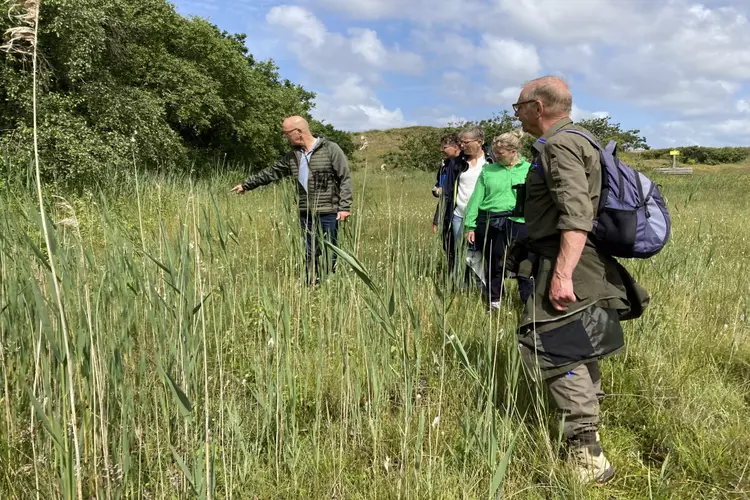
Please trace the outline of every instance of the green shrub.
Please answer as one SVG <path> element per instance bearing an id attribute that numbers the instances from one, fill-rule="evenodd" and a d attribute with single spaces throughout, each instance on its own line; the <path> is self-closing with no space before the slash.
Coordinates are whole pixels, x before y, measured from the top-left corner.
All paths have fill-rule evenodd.
<path id="1" fill-rule="evenodd" d="M 750 148 L 727 147 L 684 146 L 686 147 L 655 149 L 641 152 L 640 155 L 645 159 L 670 159 L 670 151 L 676 149 L 680 151 L 678 158 L 679 162 L 687 164 L 700 164 L 711 165 L 740 163 L 746 160 L 750 155 Z"/>
<path id="2" fill-rule="evenodd" d="M 451 124 L 447 127 L 419 129 L 416 133 L 405 134 L 402 138 L 398 150 L 384 154 L 383 159 L 387 165 L 398 168 L 408 168 L 429 171 L 436 170 L 441 163 L 443 156 L 440 150 L 440 141 L 445 134 L 454 132 L 458 134 L 464 127 L 479 126 L 485 131 L 485 144 L 488 150 L 494 138 L 499 135 L 519 127 L 514 118 L 506 110 L 503 113 L 481 121 L 456 123 Z M 526 157 L 531 157 L 531 146 L 535 139 L 527 135 L 524 140 L 523 153 Z"/>

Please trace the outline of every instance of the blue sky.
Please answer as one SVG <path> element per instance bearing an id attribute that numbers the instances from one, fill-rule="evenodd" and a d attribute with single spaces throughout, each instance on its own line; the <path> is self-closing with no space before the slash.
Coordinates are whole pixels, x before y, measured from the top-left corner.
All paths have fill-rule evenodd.
<path id="1" fill-rule="evenodd" d="M 312 115 L 345 130 L 356 131 L 414 125 L 444 125 L 449 122 L 485 118 L 510 107 L 524 81 L 550 73 L 567 78 L 574 95 L 573 119 L 608 115 L 625 128 L 639 128 L 653 148 L 680 145 L 750 145 L 750 0 L 662 0 L 175 0 L 179 13 L 204 17 L 226 31 L 246 33 L 248 49 L 258 58 L 275 60 L 283 76 L 319 94 Z"/>

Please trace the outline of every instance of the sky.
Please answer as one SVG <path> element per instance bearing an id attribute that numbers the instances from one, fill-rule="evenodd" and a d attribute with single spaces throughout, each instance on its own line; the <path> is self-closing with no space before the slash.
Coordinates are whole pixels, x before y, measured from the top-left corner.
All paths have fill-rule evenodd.
<path id="1" fill-rule="evenodd" d="M 416 125 L 444 126 L 452 122 L 483 119 L 511 108 L 524 82 L 539 76 L 556 75 L 567 79 L 574 97 L 573 119 L 608 116 L 625 129 L 639 129 L 653 148 L 696 144 L 707 146 L 750 146 L 750 0 L 705 0 L 699 3 L 688 0 L 172 0 L 181 15 L 204 17 L 223 30 L 247 34 L 247 47 L 257 59 L 274 59 L 281 75 L 317 94 L 313 116 L 348 132 Z"/>

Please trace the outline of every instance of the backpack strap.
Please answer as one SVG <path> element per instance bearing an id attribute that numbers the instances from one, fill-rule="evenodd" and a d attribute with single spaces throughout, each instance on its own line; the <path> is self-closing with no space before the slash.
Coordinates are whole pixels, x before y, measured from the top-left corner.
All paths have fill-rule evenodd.
<path id="1" fill-rule="evenodd" d="M 572 128 L 564 128 L 556 132 L 553 136 L 558 133 L 565 132 L 576 134 L 587 139 L 592 146 L 600 153 L 600 163 L 603 169 L 605 168 L 602 155 L 611 155 L 617 161 L 616 157 L 617 145 L 616 141 L 610 141 L 604 149 L 592 135 L 580 130 Z M 606 172 L 602 172 L 601 181 L 602 182 L 599 206 L 597 212 L 598 214 L 604 208 L 609 188 L 609 184 L 607 180 Z M 536 167 L 539 174 L 544 180 L 544 174 L 540 159 L 541 151 L 535 160 Z M 619 182 L 620 187 L 623 183 L 622 172 L 618 168 Z M 547 141 L 541 138 L 536 141 L 542 145 L 546 145 Z M 637 183 L 641 180 L 637 178 Z M 622 189 L 620 195 L 622 196 Z"/>
<path id="2" fill-rule="evenodd" d="M 600 154 L 606 153 L 616 157 L 617 145 L 616 141 L 610 141 L 604 149 L 595 138 L 586 132 L 572 128 L 564 128 L 557 131 L 553 136 L 563 132 L 567 132 L 576 134 L 585 138 L 598 150 Z M 541 155 L 541 151 L 540 151 L 534 161 L 534 166 L 541 177 L 545 179 L 544 171 L 543 171 L 540 159 Z M 535 141 L 543 146 L 546 146 L 547 140 L 540 138 Z"/>

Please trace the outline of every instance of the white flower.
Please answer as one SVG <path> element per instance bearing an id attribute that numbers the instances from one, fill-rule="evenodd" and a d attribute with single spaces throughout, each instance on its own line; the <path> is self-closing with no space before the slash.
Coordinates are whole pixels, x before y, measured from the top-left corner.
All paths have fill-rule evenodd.
<path id="1" fill-rule="evenodd" d="M 439 415 L 435 417 L 432 423 L 432 427 L 435 428 L 439 425 L 440 421 L 440 417 Z"/>
<path id="2" fill-rule="evenodd" d="M 272 337 L 269 339 L 267 344 L 269 349 L 273 349 L 274 347 L 274 341 Z"/>

